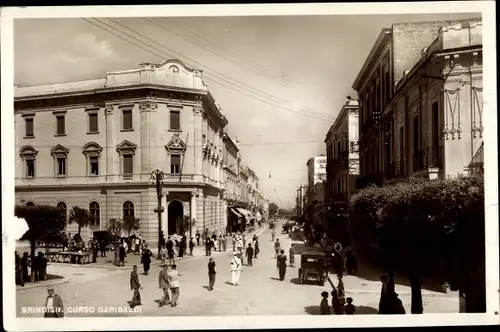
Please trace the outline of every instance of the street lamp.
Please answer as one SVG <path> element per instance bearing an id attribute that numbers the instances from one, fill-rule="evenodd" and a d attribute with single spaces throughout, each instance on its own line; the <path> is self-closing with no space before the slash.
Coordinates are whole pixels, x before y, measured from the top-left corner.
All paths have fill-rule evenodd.
<path id="1" fill-rule="evenodd" d="M 162 187 L 163 189 L 163 182 L 165 178 L 165 173 L 157 168 L 156 170 L 152 171 L 150 179 L 151 179 L 153 186 L 155 186 L 157 194 L 157 208 L 153 211 L 157 213 L 158 223 L 158 257 L 160 257 L 160 253 L 161 247 L 160 248 L 161 238 L 161 234 L 162 212 L 165 210 L 162 206 L 161 200 L 163 196 Z"/>

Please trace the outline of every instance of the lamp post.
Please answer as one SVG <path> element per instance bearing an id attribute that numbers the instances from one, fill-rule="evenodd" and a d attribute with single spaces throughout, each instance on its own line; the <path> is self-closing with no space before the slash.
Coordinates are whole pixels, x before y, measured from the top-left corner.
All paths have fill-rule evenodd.
<path id="1" fill-rule="evenodd" d="M 161 247 L 160 248 L 161 238 L 162 212 L 164 212 L 164 208 L 162 206 L 161 200 L 163 196 L 162 187 L 163 189 L 163 182 L 165 177 L 165 173 L 157 168 L 156 170 L 152 171 L 150 179 L 151 179 L 153 185 L 155 186 L 157 194 L 157 208 L 153 211 L 157 213 L 158 223 L 158 257 L 160 257 L 160 253 Z"/>

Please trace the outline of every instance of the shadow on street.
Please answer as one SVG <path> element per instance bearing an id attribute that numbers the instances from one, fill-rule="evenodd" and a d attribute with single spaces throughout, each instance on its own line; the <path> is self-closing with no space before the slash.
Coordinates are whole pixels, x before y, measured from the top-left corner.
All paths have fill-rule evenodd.
<path id="1" fill-rule="evenodd" d="M 371 315 L 378 314 L 378 310 L 375 308 L 368 306 L 355 306 L 355 314 L 358 315 Z M 319 306 L 307 306 L 303 308 L 305 312 L 310 315 L 321 315 L 320 308 Z"/>

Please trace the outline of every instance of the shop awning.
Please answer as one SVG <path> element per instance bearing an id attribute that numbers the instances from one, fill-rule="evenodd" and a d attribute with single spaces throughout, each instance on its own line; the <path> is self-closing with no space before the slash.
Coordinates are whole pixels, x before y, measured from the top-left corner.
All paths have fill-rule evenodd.
<path id="1" fill-rule="evenodd" d="M 237 208 L 238 212 L 242 215 L 249 220 L 253 218 L 254 218 L 251 212 L 243 208 Z"/>
<path id="2" fill-rule="evenodd" d="M 230 208 L 231 212 L 235 214 L 236 216 L 240 218 L 243 217 L 243 216 L 234 209 L 232 208 Z"/>

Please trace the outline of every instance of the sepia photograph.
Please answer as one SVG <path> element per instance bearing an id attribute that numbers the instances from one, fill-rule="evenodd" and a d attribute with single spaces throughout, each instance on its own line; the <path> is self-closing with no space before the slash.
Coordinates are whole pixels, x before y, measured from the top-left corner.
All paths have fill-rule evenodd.
<path id="1" fill-rule="evenodd" d="M 260 316 L 286 327 L 339 326 L 440 325 L 438 316 L 449 324 L 486 322 L 498 321 L 498 208 L 496 124 L 495 27 L 492 2 L 446 3 L 394 4 L 394 13 L 383 10 L 387 3 L 353 4 L 349 10 L 339 4 L 263 6 L 174 6 L 56 7 L 51 13 L 41 7 L 2 8 L 2 80 L 2 184 L 5 196 L 2 200 L 4 276 L 4 316 L 11 319 L 10 330 L 110 328 L 146 328 L 142 319 L 168 317 L 169 324 L 184 317 L 182 325 L 203 328 L 203 319 L 214 319 L 210 326 L 249 328 L 246 322 Z M 108 325 L 97 318 L 120 319 Z"/>

